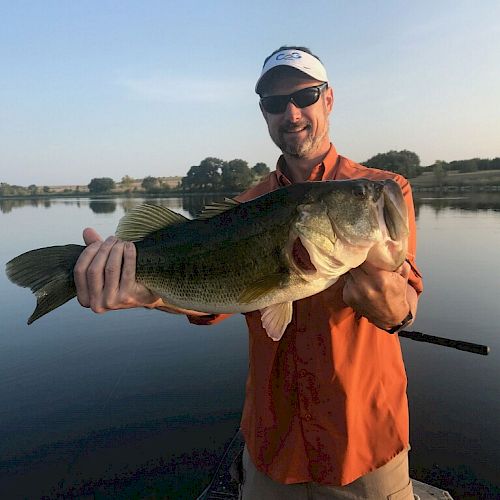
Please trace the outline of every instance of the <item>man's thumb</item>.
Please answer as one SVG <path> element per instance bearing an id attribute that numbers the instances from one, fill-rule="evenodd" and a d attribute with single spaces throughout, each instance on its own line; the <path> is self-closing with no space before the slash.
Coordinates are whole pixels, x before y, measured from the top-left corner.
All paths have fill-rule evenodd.
<path id="1" fill-rule="evenodd" d="M 84 241 L 87 246 L 93 243 L 98 241 L 102 241 L 102 237 L 92 228 L 85 228 L 83 232 L 83 237 Z"/>

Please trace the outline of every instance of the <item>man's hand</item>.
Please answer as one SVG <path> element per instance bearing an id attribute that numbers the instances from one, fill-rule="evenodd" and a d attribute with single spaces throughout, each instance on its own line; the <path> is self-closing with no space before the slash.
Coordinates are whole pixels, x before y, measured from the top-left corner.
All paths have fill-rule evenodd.
<path id="1" fill-rule="evenodd" d="M 411 267 L 406 260 L 399 269 L 394 272 L 381 270 L 366 262 L 359 267 L 351 270 L 347 275 L 343 293 L 343 301 L 358 313 L 380 328 L 388 329 L 400 323 L 407 315 L 410 309 L 414 317 L 416 312 L 416 291 L 407 283 Z"/>
<path id="2" fill-rule="evenodd" d="M 153 307 L 160 298 L 135 280 L 136 252 L 134 243 L 121 241 L 112 236 L 103 241 L 97 232 L 90 228 L 86 228 L 82 234 L 87 247 L 80 256 L 74 268 L 74 278 L 76 286 L 78 300 L 83 307 L 91 308 L 95 313 L 101 313 L 111 310 L 124 309 L 138 307 Z"/>
<path id="3" fill-rule="evenodd" d="M 102 313 L 112 310 L 125 309 L 139 307 L 158 308 L 164 311 L 181 314 L 200 315 L 207 314 L 194 311 L 181 309 L 165 303 L 162 299 L 136 280 L 136 248 L 133 243 L 122 241 L 112 236 L 103 241 L 99 234 L 93 229 L 88 228 L 83 231 L 83 238 L 87 247 L 80 256 L 74 268 L 74 277 L 79 303 L 97 313 Z"/>

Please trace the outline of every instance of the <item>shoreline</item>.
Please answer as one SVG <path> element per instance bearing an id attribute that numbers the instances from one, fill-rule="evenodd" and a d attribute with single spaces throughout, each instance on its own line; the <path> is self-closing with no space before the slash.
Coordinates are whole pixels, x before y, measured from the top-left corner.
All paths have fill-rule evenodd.
<path id="1" fill-rule="evenodd" d="M 13 200 L 17 199 L 32 200 L 41 200 L 57 198 L 107 199 L 120 198 L 168 198 L 206 196 L 234 196 L 240 192 L 216 191 L 196 191 L 198 192 L 170 190 L 172 191 L 162 191 L 157 193 L 137 191 L 131 192 L 121 191 L 102 193 L 93 193 L 77 191 L 56 192 L 29 194 L 12 194 L 10 195 L 0 194 L 0 200 Z M 432 184 L 422 183 L 419 177 L 408 179 L 411 186 L 413 193 L 424 193 L 428 192 L 437 193 L 471 193 L 486 192 L 491 193 L 500 192 L 500 185 L 497 179 L 492 183 L 477 182 L 436 185 Z"/>
<path id="2" fill-rule="evenodd" d="M 204 196 L 208 195 L 219 196 L 233 196 L 239 193 L 235 192 L 229 192 L 205 191 L 203 192 L 173 192 L 151 193 L 116 193 L 94 194 L 77 192 L 71 193 L 51 193 L 31 195 L 0 195 L 0 200 L 44 200 L 58 198 L 76 198 L 89 199 L 142 198 L 174 198 L 196 196 Z"/>

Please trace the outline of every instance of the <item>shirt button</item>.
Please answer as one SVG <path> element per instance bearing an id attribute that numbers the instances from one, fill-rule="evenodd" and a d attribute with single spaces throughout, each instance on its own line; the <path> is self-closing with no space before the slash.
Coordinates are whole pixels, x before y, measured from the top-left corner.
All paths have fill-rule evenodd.
<path id="1" fill-rule="evenodd" d="M 307 374 L 306 370 L 302 369 L 299 372 L 299 377 L 306 377 L 307 375 Z"/>
<path id="2" fill-rule="evenodd" d="M 307 413 L 305 414 L 304 414 L 303 418 L 305 419 L 303 420 L 310 421 L 312 420 L 312 418 L 311 414 Z"/>

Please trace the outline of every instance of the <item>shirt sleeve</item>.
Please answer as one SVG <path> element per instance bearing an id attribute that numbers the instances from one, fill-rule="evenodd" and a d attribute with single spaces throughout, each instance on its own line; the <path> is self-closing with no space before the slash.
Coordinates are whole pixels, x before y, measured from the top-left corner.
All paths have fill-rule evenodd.
<path id="1" fill-rule="evenodd" d="M 226 319 L 232 315 L 230 314 L 212 314 L 208 315 L 199 316 L 191 315 L 187 315 L 187 319 L 191 324 L 200 325 L 211 325 L 216 324 Z"/>

